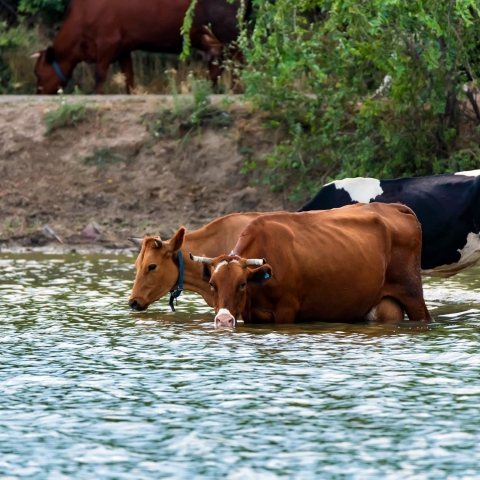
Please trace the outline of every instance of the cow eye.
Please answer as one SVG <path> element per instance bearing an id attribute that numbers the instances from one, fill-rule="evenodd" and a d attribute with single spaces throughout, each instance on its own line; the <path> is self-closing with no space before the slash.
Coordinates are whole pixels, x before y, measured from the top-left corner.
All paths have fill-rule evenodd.
<path id="1" fill-rule="evenodd" d="M 242 283 L 239 287 L 239 290 L 243 290 L 246 286 L 246 282 Z"/>
<path id="2" fill-rule="evenodd" d="M 213 283 L 209 282 L 209 285 L 211 289 L 215 290 L 215 285 L 214 287 Z"/>
<path id="3" fill-rule="evenodd" d="M 151 271 L 155 270 L 156 269 L 156 265 L 155 264 L 151 264 L 150 266 L 149 264 L 148 270 Z"/>

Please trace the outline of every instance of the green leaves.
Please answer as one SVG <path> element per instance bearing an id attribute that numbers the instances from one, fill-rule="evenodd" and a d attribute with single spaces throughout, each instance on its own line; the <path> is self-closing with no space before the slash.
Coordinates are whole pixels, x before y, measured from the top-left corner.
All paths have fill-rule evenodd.
<path id="1" fill-rule="evenodd" d="M 52 21 L 59 21 L 62 17 L 69 3 L 69 0 L 20 0 L 17 7 L 20 14 L 40 14 L 44 19 Z"/>
<path id="2" fill-rule="evenodd" d="M 186 13 L 183 24 L 181 28 L 181 33 L 183 37 L 183 50 L 180 57 L 184 61 L 190 54 L 191 44 L 190 33 L 193 23 L 194 11 L 198 0 L 192 0 L 192 1 Z"/>
<path id="3" fill-rule="evenodd" d="M 257 11 L 254 32 L 245 31 L 240 41 L 247 58 L 247 66 L 243 75 L 249 97 L 261 108 L 270 111 L 287 135 L 269 158 L 269 175 L 277 176 L 276 185 L 293 176 L 301 184 L 311 183 L 313 178 L 319 183 L 333 176 L 365 175 L 394 177 L 400 175 L 429 174 L 440 169 L 449 170 L 459 150 L 472 152 L 471 162 L 479 164 L 475 151 L 463 148 L 471 139 L 470 120 L 462 114 L 465 97 L 461 87 L 471 75 L 475 78 L 480 75 L 480 35 L 477 27 L 480 14 L 478 0 L 372 0 L 360 3 L 356 0 L 253 0 Z"/>

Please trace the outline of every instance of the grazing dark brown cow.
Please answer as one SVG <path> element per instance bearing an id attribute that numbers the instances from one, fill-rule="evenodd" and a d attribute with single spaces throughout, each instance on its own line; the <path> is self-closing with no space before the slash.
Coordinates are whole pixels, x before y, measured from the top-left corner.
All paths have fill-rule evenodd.
<path id="1" fill-rule="evenodd" d="M 424 321 L 432 320 L 423 299 L 420 265 L 421 245 L 421 228 L 414 213 L 404 205 L 372 203 L 355 205 L 328 211 L 266 214 L 252 221 L 241 234 L 231 255 L 222 255 L 215 258 L 191 257 L 204 265 L 203 278 L 210 286 L 214 302 L 216 326 L 234 326 L 240 313 L 246 323 L 258 322 L 291 323 L 296 320 L 351 321 L 364 318 L 375 321 L 401 321 L 404 310 L 411 320 Z"/>
<path id="2" fill-rule="evenodd" d="M 83 61 L 96 64 L 94 93 L 101 93 L 111 63 L 118 59 L 122 72 L 125 76 L 127 93 L 134 87 L 134 76 L 131 57 L 131 51 L 142 50 L 167 53 L 181 53 L 183 46 L 183 37 L 180 31 L 191 0 L 72 0 L 69 6 L 62 27 L 51 46 L 31 56 L 38 59 L 34 71 L 37 78 L 37 86 L 36 90 L 38 94 L 54 94 L 68 83 L 77 64 Z M 237 15 L 241 2 L 236 0 L 232 4 L 227 0 L 199 0 L 195 7 L 193 23 L 190 34 L 192 47 L 201 51 L 208 64 L 212 81 L 216 82 L 218 76 L 221 72 L 221 68 L 218 64 L 223 52 L 223 47 L 237 39 L 239 33 Z"/>
<path id="3" fill-rule="evenodd" d="M 142 239 L 130 239 L 143 247 L 135 263 L 136 277 L 130 297 L 128 301 L 131 308 L 139 311 L 144 310 L 152 303 L 177 288 L 179 277 L 179 263 L 178 252 L 194 252 L 207 255 L 215 256 L 225 252 L 230 252 L 237 240 L 238 236 L 251 221 L 258 217 L 261 213 L 252 212 L 246 213 L 232 214 L 213 221 L 202 228 L 186 235 L 185 227 L 181 227 L 175 234 L 170 241 L 163 241 L 158 237 L 146 237 Z M 193 291 L 200 294 L 210 306 L 213 306 L 213 300 L 209 286 L 205 284 L 201 278 L 202 267 L 183 254 L 184 264 L 184 270 L 183 289 Z"/>

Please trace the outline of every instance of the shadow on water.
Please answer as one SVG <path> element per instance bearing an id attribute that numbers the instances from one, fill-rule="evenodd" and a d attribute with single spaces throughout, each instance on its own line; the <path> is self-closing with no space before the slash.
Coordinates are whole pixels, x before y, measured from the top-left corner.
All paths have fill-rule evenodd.
<path id="1" fill-rule="evenodd" d="M 480 269 L 474 268 L 449 280 L 425 279 L 425 298 L 437 322 L 426 325 L 405 321 L 395 325 L 307 323 L 290 326 L 240 326 L 234 330 L 214 330 L 212 312 L 196 294 L 181 295 L 176 314 L 171 314 L 166 297 L 142 314 L 128 310 L 127 299 L 134 278 L 133 257 L 10 255 L 0 255 L 0 478 L 133 478 L 137 479 L 190 478 L 464 478 L 477 476 L 480 453 L 480 427 L 477 423 L 480 367 Z"/>

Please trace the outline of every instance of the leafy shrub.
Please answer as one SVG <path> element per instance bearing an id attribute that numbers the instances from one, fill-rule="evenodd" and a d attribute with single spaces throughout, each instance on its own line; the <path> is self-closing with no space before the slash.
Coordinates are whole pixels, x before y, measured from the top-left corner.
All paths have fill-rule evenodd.
<path id="1" fill-rule="evenodd" d="M 479 167 L 479 151 L 480 135 L 476 127 L 480 120 L 471 110 L 463 85 L 480 74 L 478 21 L 480 16 L 479 3 L 475 0 L 445 0 L 409 1 L 373 0 L 359 3 L 355 0 L 255 0 L 256 24 L 251 37 L 244 31 L 240 43 L 248 61 L 243 77 L 247 87 L 246 94 L 262 109 L 271 113 L 270 127 L 284 129 L 288 136 L 265 160 L 269 181 L 281 189 L 294 177 L 292 193 L 302 197 L 315 190 L 326 178 L 358 175 L 388 177 L 444 173 L 463 165 Z"/>
<path id="2" fill-rule="evenodd" d="M 11 3 L 16 4 L 19 13 L 39 16 L 43 21 L 51 24 L 55 22 L 59 22 L 62 18 L 70 1 L 71 0 L 17 0 Z"/>
<path id="3" fill-rule="evenodd" d="M 13 93 L 20 91 L 27 90 L 34 91 L 35 79 L 33 72 L 33 62 L 29 57 L 35 50 L 37 42 L 35 32 L 26 28 L 22 25 L 14 28 L 7 28 L 6 23 L 0 23 L 0 94 Z"/>

